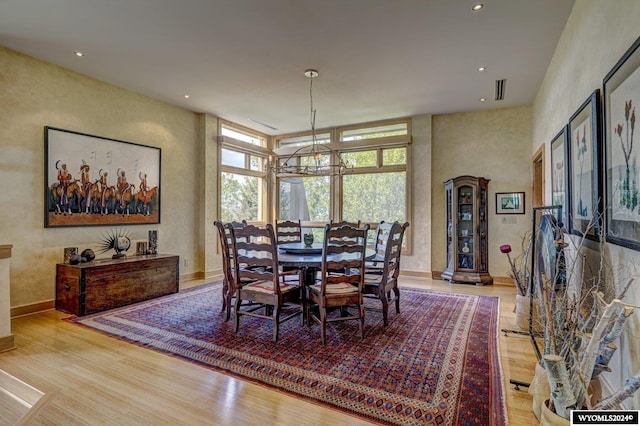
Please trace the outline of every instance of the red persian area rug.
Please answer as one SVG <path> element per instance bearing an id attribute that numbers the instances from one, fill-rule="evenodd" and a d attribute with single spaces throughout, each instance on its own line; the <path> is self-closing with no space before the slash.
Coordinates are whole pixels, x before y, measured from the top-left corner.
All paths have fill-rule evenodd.
<path id="1" fill-rule="evenodd" d="M 272 343 L 272 323 L 251 317 L 242 317 L 239 333 L 233 333 L 233 321 L 224 322 L 221 312 L 221 284 L 213 283 L 184 290 L 179 293 L 89 316 L 69 318 L 75 323 L 227 373 L 348 412 L 370 421 L 383 424 L 460 425 L 507 425 L 502 375 L 497 344 L 499 309 L 499 298 L 401 288 L 401 315 L 390 307 L 388 328 L 383 327 L 382 313 L 366 310 L 364 341 L 359 338 L 357 320 L 327 324 L 327 345 L 321 345 L 318 325 L 301 326 L 298 317 L 282 323 L 278 343 Z M 367 299 L 367 307 L 380 307 L 379 300 Z"/>

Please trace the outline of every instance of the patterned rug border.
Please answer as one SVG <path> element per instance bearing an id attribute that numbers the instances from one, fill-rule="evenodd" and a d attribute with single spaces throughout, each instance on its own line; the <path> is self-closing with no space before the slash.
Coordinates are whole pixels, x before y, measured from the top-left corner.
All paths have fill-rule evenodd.
<path id="1" fill-rule="evenodd" d="M 157 340 L 141 336 L 135 332 L 128 332 L 120 328 L 114 328 L 115 332 L 109 331 L 109 327 L 101 324 L 91 325 L 93 319 L 116 315 L 130 311 L 136 311 L 142 307 L 162 304 L 168 299 L 179 297 L 187 297 L 191 292 L 205 291 L 210 287 L 221 287 L 221 281 L 214 281 L 183 289 L 177 293 L 130 305 L 80 317 L 72 315 L 62 319 L 107 336 L 189 362 L 219 373 L 229 375 L 235 378 L 318 405 L 343 412 L 349 415 L 377 424 L 409 424 L 404 422 L 400 423 L 394 413 L 378 413 L 376 417 L 349 407 L 348 404 L 337 404 L 335 399 L 321 399 L 315 396 L 282 387 L 248 371 L 244 373 L 234 371 L 221 365 L 215 365 L 203 359 L 183 354 L 180 348 L 166 348 L 170 345 L 158 345 Z M 489 400 L 494 409 L 491 415 L 492 425 L 508 425 L 504 380 L 500 352 L 499 334 L 500 298 L 496 296 L 486 296 L 410 287 L 401 287 L 401 292 L 413 292 L 424 295 L 435 293 L 447 297 L 475 299 L 479 302 L 481 298 L 493 300 L 495 304 L 486 334 L 492 336 L 488 349 L 489 364 L 493 374 L 487 379 L 491 382 Z M 389 394 L 390 399 L 410 406 L 412 400 L 397 394 Z M 351 383 L 351 386 L 360 392 L 366 392 L 368 387 Z M 245 355 L 250 359 L 256 357 L 235 350 L 234 355 Z M 233 350 L 213 343 L 205 342 L 219 349 Z M 166 336 L 172 332 L 152 327 Z M 151 329 L 151 326 L 131 321 L 131 323 Z M 201 342 L 180 334 L 184 341 L 189 339 Z M 129 320 L 119 319 L 120 322 L 125 323 Z M 386 393 L 382 390 L 377 389 L 377 393 Z"/>

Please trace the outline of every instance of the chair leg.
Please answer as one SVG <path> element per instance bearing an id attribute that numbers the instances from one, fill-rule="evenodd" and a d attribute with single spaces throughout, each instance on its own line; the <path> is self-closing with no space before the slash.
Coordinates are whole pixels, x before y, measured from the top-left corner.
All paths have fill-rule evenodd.
<path id="1" fill-rule="evenodd" d="M 397 286 L 393 288 L 393 290 L 395 294 L 395 299 L 396 313 L 399 314 L 400 312 L 400 292 L 398 287 Z"/>
<path id="2" fill-rule="evenodd" d="M 327 312 L 325 307 L 319 307 L 320 319 L 321 325 L 320 323 L 321 329 L 321 342 L 324 346 L 325 343 L 326 337 L 326 326 Z"/>
<path id="3" fill-rule="evenodd" d="M 227 309 L 227 294 L 229 286 L 228 280 L 225 277 L 223 280 L 222 294 L 223 302 L 221 312 L 225 312 Z M 227 322 L 229 318 L 227 316 Z"/>
<path id="4" fill-rule="evenodd" d="M 234 310 L 234 332 L 237 333 L 239 328 L 239 323 L 240 317 L 239 310 L 241 303 L 240 291 L 238 290 L 236 293 L 235 307 Z"/>
<path id="5" fill-rule="evenodd" d="M 273 313 L 273 336 L 272 340 L 273 342 L 277 342 L 279 331 L 279 318 L 281 307 L 279 304 L 278 306 L 272 307 Z"/>
<path id="6" fill-rule="evenodd" d="M 312 322 L 310 310 L 311 310 L 311 304 L 309 301 L 309 294 L 306 288 L 303 290 L 305 291 L 306 299 L 304 310 L 305 310 L 304 315 L 306 317 L 307 327 L 311 327 L 311 320 Z"/>
<path id="7" fill-rule="evenodd" d="M 364 339 L 364 314 L 365 316 L 363 301 L 362 299 L 358 307 L 360 315 L 359 321 L 359 325 L 360 335 L 361 339 Z"/>
<path id="8" fill-rule="evenodd" d="M 382 303 L 383 322 L 385 327 L 388 325 L 388 301 L 386 293 L 384 291 L 380 291 L 382 292 L 379 292 L 379 297 Z"/>
<path id="9" fill-rule="evenodd" d="M 306 293 L 304 284 L 301 280 L 300 283 L 300 325 L 303 326 L 304 324 L 306 312 Z"/>
<path id="10" fill-rule="evenodd" d="M 231 300 L 233 297 L 233 292 L 229 288 L 225 295 L 226 314 L 226 318 L 225 321 L 229 321 L 230 318 L 232 305 Z"/>

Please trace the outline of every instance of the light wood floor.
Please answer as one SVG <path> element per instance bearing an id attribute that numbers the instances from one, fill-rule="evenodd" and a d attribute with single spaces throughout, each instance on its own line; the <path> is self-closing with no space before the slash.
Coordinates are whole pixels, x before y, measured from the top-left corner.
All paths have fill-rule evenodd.
<path id="1" fill-rule="evenodd" d="M 193 425 L 249 424 L 272 425 L 352 425 L 369 423 L 340 412 L 210 370 L 201 366 L 118 340 L 61 320 L 67 315 L 54 310 L 12 320 L 12 329 L 17 349 L 0 354 L 0 368 L 46 393 L 56 393 L 31 424 L 46 425 L 161 425 L 170 424 Z M 529 382 L 533 375 L 535 356 L 527 337 L 510 334 L 506 337 L 501 333 L 500 348 L 509 421 L 513 425 L 538 425 L 531 408 L 531 398 L 524 387 L 518 392 L 509 383 L 509 378 Z M 481 287 L 463 284 L 450 284 L 444 281 L 401 277 L 401 285 L 501 297 L 500 328 L 514 329 L 514 313 L 515 291 L 512 286 L 494 285 Z M 203 281 L 181 283 L 182 288 L 199 284 Z"/>

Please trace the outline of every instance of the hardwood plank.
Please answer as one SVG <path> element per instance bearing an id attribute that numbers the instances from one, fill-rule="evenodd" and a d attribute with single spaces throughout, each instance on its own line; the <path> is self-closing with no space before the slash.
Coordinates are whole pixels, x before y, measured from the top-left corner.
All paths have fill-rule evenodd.
<path id="1" fill-rule="evenodd" d="M 62 320 L 66 314 L 53 310 L 14 319 L 11 323 L 17 349 L 0 354 L 0 368 L 43 392 L 56 394 L 31 422 L 36 425 L 63 424 L 67 425 L 106 424 L 131 425 L 196 424 L 251 424 L 274 425 L 327 424 L 365 425 L 369 423 L 342 412 L 207 369 L 189 362 L 112 338 Z M 532 379 L 536 359 L 527 336 L 500 335 L 499 342 L 504 374 L 506 402 L 510 424 L 538 424 L 531 408 L 531 397 L 525 388 L 517 392 L 508 383 L 510 378 L 528 382 Z M 515 325 L 515 287 L 502 285 L 482 286 L 455 284 L 433 279 L 400 276 L 400 285 L 500 297 L 500 327 L 512 329 Z M 202 284 L 202 279 L 181 284 L 182 288 Z"/>

